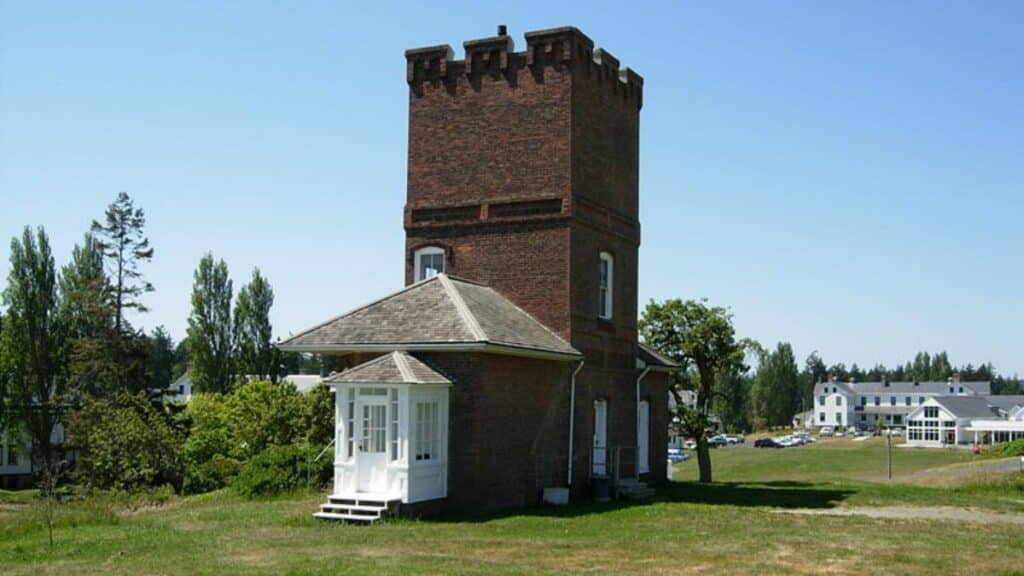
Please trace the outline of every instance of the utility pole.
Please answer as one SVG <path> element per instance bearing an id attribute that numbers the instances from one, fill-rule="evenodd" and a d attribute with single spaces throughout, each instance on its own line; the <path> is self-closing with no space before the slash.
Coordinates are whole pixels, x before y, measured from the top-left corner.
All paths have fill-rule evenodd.
<path id="1" fill-rule="evenodd" d="M 892 478 L 892 440 L 891 429 L 886 429 L 887 443 L 887 471 L 888 479 L 891 480 Z"/>

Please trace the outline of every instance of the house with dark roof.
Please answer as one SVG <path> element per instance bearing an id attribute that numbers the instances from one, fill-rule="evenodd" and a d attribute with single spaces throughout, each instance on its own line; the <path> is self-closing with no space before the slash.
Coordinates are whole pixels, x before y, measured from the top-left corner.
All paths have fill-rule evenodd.
<path id="1" fill-rule="evenodd" d="M 317 517 L 368 522 L 386 513 L 481 512 L 611 493 L 637 497 L 665 479 L 669 418 L 667 402 L 670 373 L 679 368 L 672 360 L 638 342 L 639 122 L 644 80 L 573 27 L 528 32 L 520 52 L 502 26 L 497 36 L 464 42 L 464 59 L 456 59 L 448 44 L 405 51 L 409 102 L 409 136 L 405 228 L 405 288 L 299 333 L 278 345 L 282 350 L 322 354 L 336 357 L 337 372 L 325 380 L 334 388 L 337 407 L 333 490 Z"/>
<path id="2" fill-rule="evenodd" d="M 908 415 L 907 445 L 922 447 L 964 447 L 995 444 L 1024 438 L 1024 395 L 987 395 L 983 396 L 936 396 L 928 399 Z"/>

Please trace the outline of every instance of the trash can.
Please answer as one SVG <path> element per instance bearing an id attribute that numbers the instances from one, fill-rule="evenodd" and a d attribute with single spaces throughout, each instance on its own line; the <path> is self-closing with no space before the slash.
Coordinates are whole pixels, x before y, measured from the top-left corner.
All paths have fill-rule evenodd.
<path id="1" fill-rule="evenodd" d="M 592 479 L 592 494 L 595 501 L 602 502 L 606 502 L 611 500 L 611 484 L 609 476 L 594 476 Z"/>

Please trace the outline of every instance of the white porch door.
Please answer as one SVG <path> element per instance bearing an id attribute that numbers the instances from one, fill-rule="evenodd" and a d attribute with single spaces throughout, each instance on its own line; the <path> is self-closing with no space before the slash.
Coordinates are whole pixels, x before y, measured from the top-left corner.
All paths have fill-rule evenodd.
<path id="1" fill-rule="evenodd" d="M 387 490 L 388 407 L 387 395 L 378 397 L 360 397 L 356 403 L 356 412 L 358 416 L 358 432 L 355 457 L 357 490 L 361 492 L 383 492 Z"/>
<path id="2" fill-rule="evenodd" d="M 607 402 L 604 400 L 597 400 L 594 404 L 594 420 L 593 455 L 592 474 L 595 476 L 603 476 L 607 474 Z"/>
<path id="3" fill-rule="evenodd" d="M 640 401 L 638 408 L 637 429 L 638 449 L 637 447 L 638 469 L 638 473 L 643 474 L 649 472 L 649 464 L 650 460 L 649 449 L 649 430 L 650 406 L 648 401 Z"/>

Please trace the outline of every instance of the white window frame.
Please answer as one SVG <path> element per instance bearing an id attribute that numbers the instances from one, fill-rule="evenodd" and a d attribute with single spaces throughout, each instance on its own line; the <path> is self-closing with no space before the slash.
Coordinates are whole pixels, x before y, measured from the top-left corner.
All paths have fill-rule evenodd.
<path id="1" fill-rule="evenodd" d="M 601 251 L 600 255 L 599 270 L 599 318 L 607 320 L 612 319 L 614 307 L 614 257 L 610 253 Z M 605 275 L 604 265 L 607 265 L 607 275 Z"/>
<path id="2" fill-rule="evenodd" d="M 442 259 L 442 269 L 438 273 L 445 273 L 447 269 L 447 257 L 444 249 L 437 246 L 427 246 L 416 250 L 414 254 L 414 278 L 418 282 L 434 276 L 427 276 L 421 275 L 421 262 L 423 256 L 431 256 L 440 255 Z"/>

